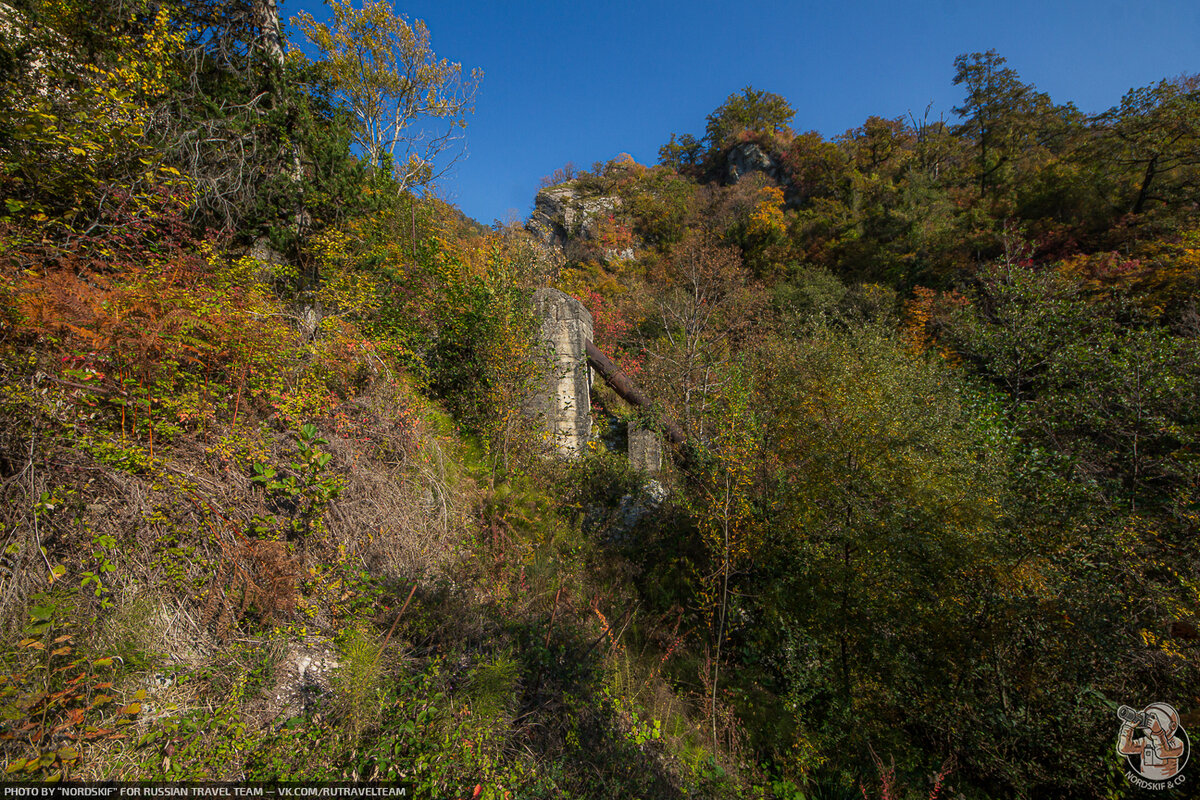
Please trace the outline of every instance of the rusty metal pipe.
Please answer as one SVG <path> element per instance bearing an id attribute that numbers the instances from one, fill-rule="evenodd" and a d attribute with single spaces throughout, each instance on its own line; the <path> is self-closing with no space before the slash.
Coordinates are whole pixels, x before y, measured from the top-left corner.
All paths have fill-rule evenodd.
<path id="1" fill-rule="evenodd" d="M 597 348 L 593 341 L 587 340 L 585 344 L 587 359 L 589 364 L 617 394 L 632 405 L 648 412 L 654 412 L 651 402 L 632 380 L 619 369 L 613 361 Z M 681 428 L 672 420 L 662 416 L 659 420 L 669 441 L 677 447 L 684 445 L 686 437 Z"/>

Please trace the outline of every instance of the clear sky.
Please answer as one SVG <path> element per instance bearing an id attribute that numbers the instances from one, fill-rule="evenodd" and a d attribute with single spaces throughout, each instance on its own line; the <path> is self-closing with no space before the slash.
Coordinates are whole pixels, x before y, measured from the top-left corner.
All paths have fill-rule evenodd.
<path id="1" fill-rule="evenodd" d="M 540 177 L 569 162 L 584 168 L 626 152 L 642 163 L 655 164 L 658 149 L 673 132 L 703 135 L 706 115 L 746 84 L 785 96 L 797 113 L 792 127 L 832 136 L 861 124 L 869 116 L 921 115 L 932 101 L 931 117 L 950 117 L 962 94 L 952 83 L 954 58 L 957 54 L 996 49 L 1021 76 L 1060 103 L 1072 101 L 1084 112 L 1100 112 L 1117 103 L 1127 90 L 1184 73 L 1200 72 L 1200 3 L 1195 0 L 815 0 L 736 2 L 640 0 L 614 2 L 443 0 L 396 0 L 397 12 L 428 23 L 435 53 L 485 72 L 467 134 L 467 156 L 441 184 L 439 194 L 482 223 L 529 214 Z M 321 0 L 281 0 L 284 20 L 304 9 L 323 20 L 328 12 Z"/>

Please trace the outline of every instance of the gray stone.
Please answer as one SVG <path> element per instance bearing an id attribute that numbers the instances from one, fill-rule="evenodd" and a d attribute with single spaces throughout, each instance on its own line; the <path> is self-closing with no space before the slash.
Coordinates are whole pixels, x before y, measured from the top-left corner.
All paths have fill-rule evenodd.
<path id="1" fill-rule="evenodd" d="M 631 247 L 627 247 L 622 249 L 615 249 L 611 248 L 603 251 L 603 257 L 606 262 L 622 260 L 633 260 L 636 256 L 635 250 Z"/>
<path id="2" fill-rule="evenodd" d="M 601 221 L 616 212 L 621 203 L 620 198 L 608 195 L 581 197 L 574 183 L 567 183 L 541 190 L 535 198 L 535 207 L 525 227 L 544 245 L 562 247 L 571 239 L 594 240 L 599 236 Z M 632 258 L 632 250 L 621 250 L 620 257 Z"/>
<path id="3" fill-rule="evenodd" d="M 669 490 L 656 480 L 651 479 L 635 494 L 624 495 L 621 499 L 613 520 L 606 533 L 608 540 L 616 544 L 628 544 L 629 534 L 646 518 L 659 508 L 669 495 Z"/>
<path id="4" fill-rule="evenodd" d="M 270 241 L 267 237 L 263 236 L 257 238 L 252 245 L 250 252 L 251 256 L 269 267 L 276 266 L 284 264 L 286 260 L 282 254 L 270 246 Z"/>
<path id="5" fill-rule="evenodd" d="M 543 288 L 535 292 L 533 298 L 536 313 L 541 320 L 541 338 L 545 346 L 544 355 L 545 372 L 542 386 L 530 403 L 530 411 L 541 417 L 547 437 L 560 455 L 572 456 L 584 451 L 590 434 L 591 422 L 590 403 L 591 371 L 587 363 L 586 344 L 593 336 L 592 317 L 581 302 L 557 289 Z"/>
<path id="6" fill-rule="evenodd" d="M 268 237 L 262 236 L 255 240 L 249 251 L 249 255 L 259 263 L 253 277 L 255 281 L 266 284 L 272 283 L 280 272 L 280 268 L 286 265 L 287 261 L 283 254 L 271 247 Z"/>
<path id="7" fill-rule="evenodd" d="M 620 205 L 620 199 L 614 196 L 599 196 L 580 200 L 575 208 L 567 211 L 575 211 L 567 217 L 567 224 L 568 230 L 578 230 L 578 237 L 588 240 L 596 239 L 599 235 L 601 222 L 606 218 L 614 214 Z"/>
<path id="8" fill-rule="evenodd" d="M 779 167 L 768 153 L 758 144 L 751 142 L 737 144 L 730 150 L 726 160 L 726 181 L 731 184 L 739 181 L 743 176 L 756 172 L 761 172 L 773 179 L 778 180 L 781 174 Z"/>
<path id="9" fill-rule="evenodd" d="M 661 471 L 663 458 L 662 443 L 660 438 L 655 431 L 645 429 L 631 421 L 628 425 L 628 455 L 631 466 L 635 469 L 648 475 L 654 475 Z"/>
<path id="10" fill-rule="evenodd" d="M 311 341 L 315 339 L 325 314 L 321 303 L 317 302 L 313 304 L 300 306 L 296 311 L 296 319 L 299 330 L 305 341 Z"/>
<path id="11" fill-rule="evenodd" d="M 568 204 L 574 196 L 570 184 L 540 190 L 535 199 L 535 207 L 525 228 L 539 241 L 546 245 L 560 247 L 564 245 L 569 237 L 566 220 Z"/>

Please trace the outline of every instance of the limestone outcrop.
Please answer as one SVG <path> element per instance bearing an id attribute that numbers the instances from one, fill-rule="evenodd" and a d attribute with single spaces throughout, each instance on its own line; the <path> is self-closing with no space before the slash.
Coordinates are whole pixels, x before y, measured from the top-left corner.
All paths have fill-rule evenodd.
<path id="1" fill-rule="evenodd" d="M 654 475 L 662 471 L 663 457 L 662 440 L 656 431 L 642 427 L 631 421 L 628 425 L 627 438 L 627 450 L 631 468 L 646 475 Z"/>
<path id="2" fill-rule="evenodd" d="M 535 198 L 535 207 L 525 227 L 540 242 L 547 247 L 564 248 L 571 242 L 597 245 L 601 237 L 601 225 L 607 219 L 619 213 L 622 203 L 620 196 L 605 194 L 587 194 L 580 189 L 577 182 L 569 182 L 541 190 Z M 634 249 L 630 247 L 618 250 L 606 249 L 599 254 L 606 259 L 629 259 L 634 257 Z"/>
<path id="3" fill-rule="evenodd" d="M 731 148 L 726 158 L 726 172 L 725 177 L 726 183 L 731 184 L 738 182 L 742 177 L 755 172 L 761 172 L 776 181 L 780 181 L 782 177 L 782 171 L 772 156 L 758 144 L 753 142 L 747 142 L 738 144 Z"/>

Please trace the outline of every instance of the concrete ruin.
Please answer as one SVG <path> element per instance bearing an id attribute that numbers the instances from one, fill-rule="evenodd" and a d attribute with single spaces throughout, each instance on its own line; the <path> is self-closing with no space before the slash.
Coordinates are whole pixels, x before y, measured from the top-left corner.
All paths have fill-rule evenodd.
<path id="1" fill-rule="evenodd" d="M 630 422 L 628 426 L 628 458 L 633 469 L 648 475 L 654 475 L 662 470 L 663 460 L 662 442 L 657 432 Z"/>
<path id="2" fill-rule="evenodd" d="M 542 419 L 547 436 L 559 454 L 568 457 L 578 454 L 586 447 L 591 427 L 591 372 L 587 361 L 586 346 L 593 336 L 593 318 L 580 301 L 557 289 L 543 288 L 534 292 L 533 300 L 536 312 L 541 321 L 541 337 L 545 347 L 545 370 L 542 387 L 533 400 L 531 410 Z"/>
<path id="3" fill-rule="evenodd" d="M 570 457 L 578 455 L 587 447 L 592 425 L 590 394 L 594 374 L 598 375 L 623 399 L 643 412 L 655 413 L 651 402 L 631 380 L 592 342 L 593 324 L 591 315 L 580 301 L 557 289 L 543 288 L 534 292 L 533 303 L 541 324 L 544 366 L 543 383 L 529 404 L 529 411 L 541 419 L 546 436 L 561 456 Z M 650 475 L 660 472 L 663 464 L 663 440 L 658 432 L 634 423 L 628 423 L 628 455 L 633 468 Z M 678 448 L 686 442 L 684 432 L 671 419 L 661 418 L 658 423 L 667 439 Z"/>

